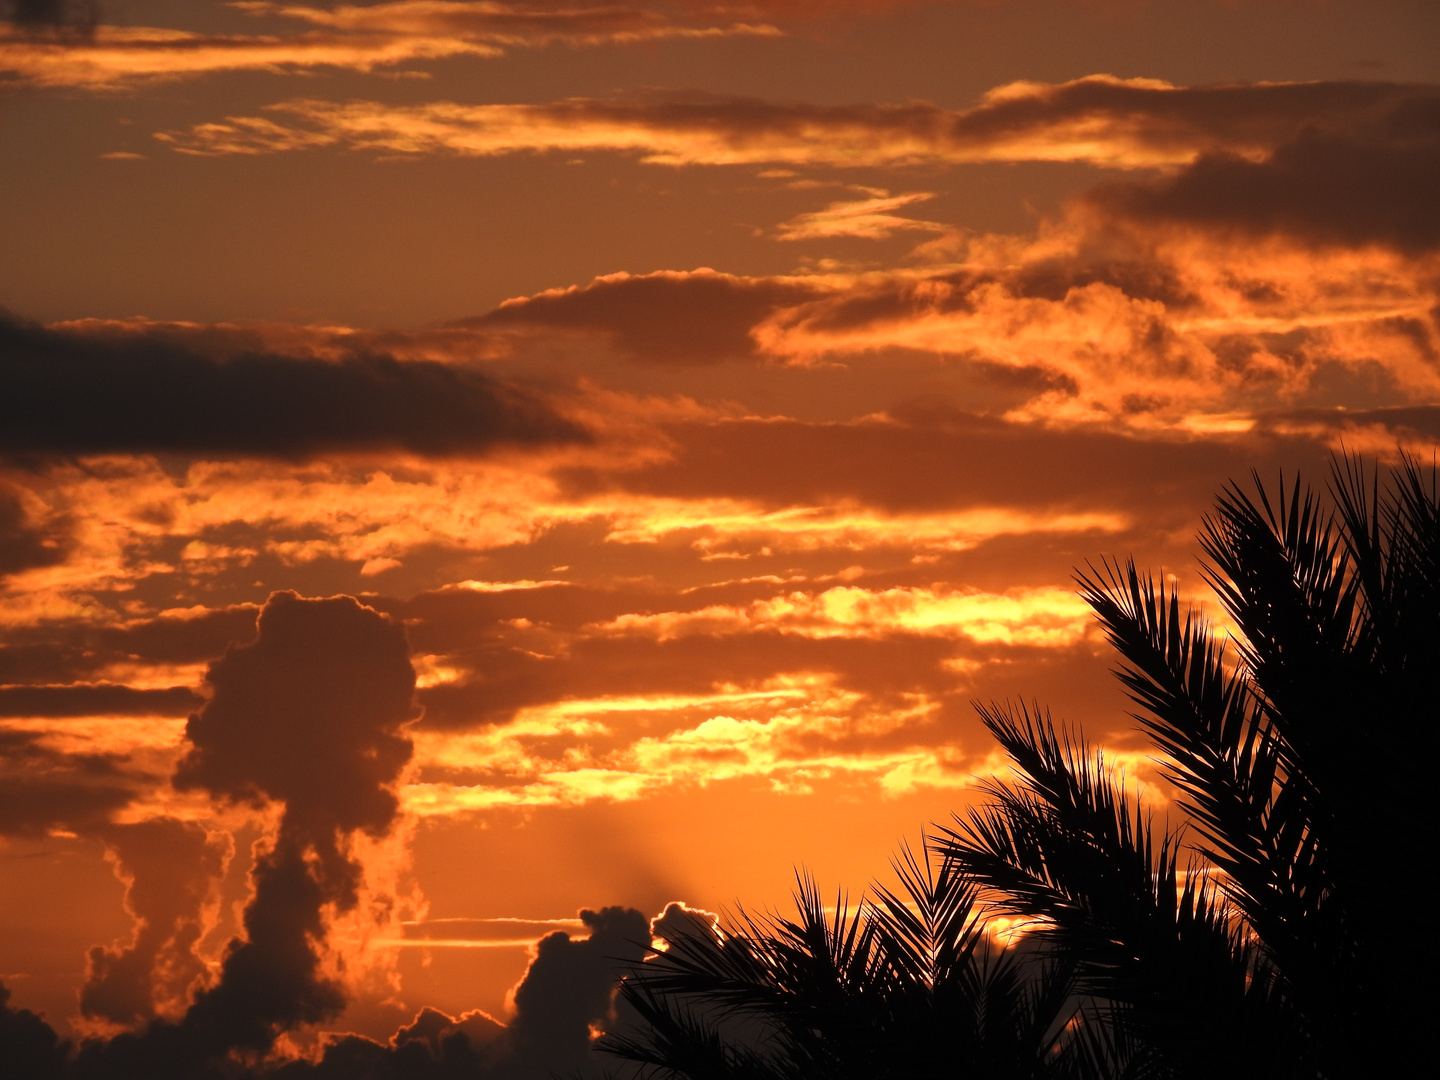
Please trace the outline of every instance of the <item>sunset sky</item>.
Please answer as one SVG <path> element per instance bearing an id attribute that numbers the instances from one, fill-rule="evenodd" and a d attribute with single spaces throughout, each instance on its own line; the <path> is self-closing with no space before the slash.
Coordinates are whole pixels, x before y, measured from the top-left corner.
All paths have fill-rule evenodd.
<path id="1" fill-rule="evenodd" d="M 1108 748 L 1142 784 L 1154 779 L 1100 634 L 1072 588 L 1075 567 L 1128 555 L 1201 598 L 1196 530 L 1226 480 L 1324 475 L 1332 450 L 1435 452 L 1440 430 L 1440 7 L 1429 0 L 672 0 L 396 0 L 374 3 L 101 0 L 96 22 L 77 4 L 8 0 L 0 39 L 0 982 L 65 1036 L 104 1035 L 186 1013 L 269 878 L 288 866 L 318 890 L 310 940 L 344 1011 L 290 1033 L 293 1048 L 337 1030 L 385 1038 L 424 1006 L 509 1020 L 537 938 L 631 925 L 580 911 L 784 905 L 801 864 L 829 888 L 862 889 L 903 842 L 966 805 L 1002 763 L 971 702 L 1038 698 Z"/>

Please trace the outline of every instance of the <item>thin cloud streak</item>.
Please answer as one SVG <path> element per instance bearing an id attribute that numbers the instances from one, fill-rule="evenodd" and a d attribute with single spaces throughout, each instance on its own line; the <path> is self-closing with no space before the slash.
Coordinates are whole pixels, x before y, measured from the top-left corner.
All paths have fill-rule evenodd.
<path id="1" fill-rule="evenodd" d="M 1436 87 L 1380 83 L 1290 83 L 1180 87 L 1154 79 L 1125 79 L 1099 74 L 1059 84 L 1023 82 L 995 88 L 970 110 L 949 110 L 923 101 L 904 105 L 811 106 L 699 95 L 656 95 L 628 100 L 572 99 L 542 105 L 433 103 L 416 106 L 300 99 L 270 106 L 270 116 L 234 117 L 156 136 L 181 152 L 197 154 L 256 154 L 325 146 L 386 153 L 488 156 L 529 152 L 621 152 L 656 165 L 767 165 L 867 167 L 1030 161 L 1079 162 L 1119 169 L 1177 168 L 1215 151 L 1261 161 L 1283 143 L 1310 128 L 1341 133 L 1368 130 L 1415 101 L 1434 102 Z"/>
<path id="2" fill-rule="evenodd" d="M 882 190 L 870 190 L 868 198 L 834 201 L 822 210 L 801 214 L 776 228 L 776 239 L 788 241 L 806 241 L 825 238 L 844 237 L 883 240 L 898 231 L 948 232 L 948 227 L 940 223 L 899 216 L 890 212 L 934 197 L 932 192 L 915 192 L 892 196 Z"/>
<path id="3" fill-rule="evenodd" d="M 89 26 L 83 36 L 38 36 L 21 28 L 0 30 L 0 76 L 35 87 L 110 90 L 232 71 L 259 71 L 281 74 L 328 68 L 366 72 L 458 57 L 494 58 L 513 48 L 536 48 L 557 43 L 577 47 L 678 39 L 704 39 L 735 36 L 774 37 L 781 31 L 767 24 L 684 25 L 646 8 L 615 6 L 542 12 L 517 5 L 459 0 L 403 0 L 365 7 L 344 5 L 331 9 L 262 2 L 230 4 L 243 12 L 298 21 L 317 28 L 288 35 L 209 34 L 159 27 Z"/>

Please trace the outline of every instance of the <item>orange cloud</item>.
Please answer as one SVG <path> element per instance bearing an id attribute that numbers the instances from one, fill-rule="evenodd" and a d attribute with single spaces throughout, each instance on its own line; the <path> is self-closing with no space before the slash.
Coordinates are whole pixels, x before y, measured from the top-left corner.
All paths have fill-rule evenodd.
<path id="1" fill-rule="evenodd" d="M 821 362 L 897 348 L 983 361 L 1047 374 L 1050 384 L 1011 417 L 1063 422 L 1113 422 L 1193 432 L 1246 431 L 1255 411 L 1303 401 L 1336 370 L 1383 372 L 1396 404 L 1434 400 L 1440 386 L 1431 358 L 1440 339 L 1430 314 L 1437 300 L 1431 264 L 1381 247 L 1315 250 L 1282 238 L 1233 242 L 1184 228 L 1138 233 L 1099 259 L 1086 250 L 1101 233 L 1081 213 L 1026 248 L 987 252 L 983 240 L 965 252 L 976 260 L 952 269 L 870 276 L 830 295 L 775 310 L 752 330 L 759 353 L 795 362 Z"/>
<path id="2" fill-rule="evenodd" d="M 890 212 L 933 197 L 932 193 L 918 192 L 892 196 L 882 190 L 868 190 L 869 198 L 831 202 L 824 210 L 804 213 L 779 226 L 776 235 L 778 239 L 796 241 L 835 237 L 851 237 L 869 239 L 883 239 L 898 231 L 923 231 L 946 232 L 947 226 L 933 222 L 899 216 Z"/>
<path id="3" fill-rule="evenodd" d="M 400 0 L 371 6 L 343 5 L 333 8 L 266 2 L 240 2 L 229 5 L 250 14 L 294 20 L 317 28 L 288 35 L 205 34 L 166 28 L 99 25 L 82 37 L 37 36 L 12 28 L 0 28 L 0 72 L 33 86 L 102 89 L 230 71 L 257 70 L 281 73 L 328 67 L 368 72 L 407 63 L 463 56 L 494 57 L 511 48 L 563 43 L 575 46 L 630 43 L 671 38 L 705 38 L 721 36 L 776 36 L 780 31 L 765 24 L 732 23 L 724 26 L 682 24 L 648 8 L 616 6 L 547 11 L 486 0 Z M 278 127 L 269 134 L 281 139 Z"/>
<path id="4" fill-rule="evenodd" d="M 1122 169 L 1179 167 L 1220 151 L 1259 161 L 1303 130 L 1362 131 L 1412 102 L 1434 99 L 1435 88 L 1373 83 L 1256 84 L 1185 88 L 1156 80 L 1094 75 L 1060 84 L 1022 82 L 995 88 L 970 110 L 947 110 L 931 104 L 832 106 L 787 105 L 749 99 L 664 95 L 625 100 L 572 99 L 543 105 L 468 105 L 446 102 L 396 107 L 374 102 L 289 101 L 269 107 L 281 120 L 243 116 L 157 136 L 182 152 L 200 154 L 267 153 L 311 146 L 335 146 L 388 153 L 450 153 L 475 156 L 551 151 L 632 153 L 647 163 L 669 165 L 777 164 L 842 167 L 870 167 L 1003 161 L 1072 161 Z"/>
<path id="5" fill-rule="evenodd" d="M 1317 405 L 1337 380 L 1373 384 L 1366 397 L 1393 407 L 1432 402 L 1440 387 L 1432 358 L 1440 349 L 1440 336 L 1431 314 L 1439 300 L 1435 258 L 1379 244 L 1313 247 L 1304 237 L 1218 235 L 1189 224 L 1128 222 L 1082 202 L 1029 238 L 951 234 L 918 250 L 914 265 L 893 270 L 748 278 L 707 271 L 607 275 L 589 284 L 508 300 L 494 311 L 451 328 L 523 357 L 531 348 L 594 357 L 610 348 L 641 361 L 695 364 L 737 358 L 811 366 L 889 364 L 897 351 L 934 357 L 938 365 L 1014 372 L 1014 420 L 1117 425 L 1184 435 L 1244 433 L 1269 411 Z"/>
<path id="6" fill-rule="evenodd" d="M 229 6 L 252 14 L 277 16 L 347 33 L 389 35 L 481 41 L 508 46 L 531 46 L 561 41 L 573 45 L 635 42 L 670 37 L 709 37 L 738 33 L 774 35 L 780 32 L 772 27 L 735 24 L 725 27 L 677 25 L 662 13 L 645 7 L 617 5 L 553 9 L 491 0 L 404 0 L 366 5 L 342 4 L 327 8 L 260 0 L 241 0 Z"/>
<path id="7" fill-rule="evenodd" d="M 1020 589 L 1003 595 L 936 588 L 894 588 L 878 592 L 854 586 L 840 586 L 817 593 L 797 591 L 752 603 L 748 608 L 713 606 L 696 611 L 649 614 L 627 614 L 594 629 L 602 632 L 647 635 L 663 641 L 692 633 L 740 633 L 769 629 L 815 637 L 870 636 L 888 633 L 930 634 L 1011 645 L 1064 646 L 1080 640 L 1091 623 L 1090 608 L 1069 588 Z"/>
<path id="8" fill-rule="evenodd" d="M 577 805 L 596 800 L 630 801 L 671 786 L 698 786 L 745 778 L 762 778 L 778 790 L 799 791 L 817 781 L 839 776 L 870 783 L 887 795 L 903 794 L 919 786 L 963 787 L 973 782 L 955 747 L 933 744 L 918 732 L 937 705 L 917 692 L 901 707 L 885 706 L 836 685 L 833 675 L 794 672 L 753 689 L 719 688 L 705 695 L 652 695 L 559 702 L 524 710 L 513 722 L 480 732 L 452 733 L 416 732 L 417 758 L 424 771 L 484 772 L 489 780 L 479 784 L 433 778 L 406 785 L 401 794 L 407 810 L 421 816 L 475 812 L 506 806 Z M 664 734 L 623 737 L 610 749 L 601 748 L 595 738 L 614 733 L 597 715 L 647 716 L 674 729 Z"/>
<path id="9" fill-rule="evenodd" d="M 170 80 L 228 71 L 258 70 L 278 73 L 317 67 L 333 67 L 367 71 L 408 62 L 466 55 L 488 57 L 502 53 L 498 45 L 462 39 L 343 35 L 332 33 L 306 33 L 287 38 L 237 35 L 212 35 L 160 28 L 103 26 L 79 43 L 45 39 L 0 31 L 0 71 L 32 86 L 113 89 L 132 84 Z"/>

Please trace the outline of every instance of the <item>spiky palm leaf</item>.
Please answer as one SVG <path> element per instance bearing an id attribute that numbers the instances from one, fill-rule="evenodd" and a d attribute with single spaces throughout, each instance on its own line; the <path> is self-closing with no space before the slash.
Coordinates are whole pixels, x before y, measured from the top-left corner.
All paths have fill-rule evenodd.
<path id="1" fill-rule="evenodd" d="M 1186 794 L 1185 806 L 1203 838 L 1200 853 L 1224 873 L 1219 884 L 1250 923 L 1269 959 L 1272 973 L 1310 973 L 1300 981 L 1310 986 L 1320 970 L 1336 970 L 1344 952 L 1335 927 L 1321 933 L 1322 922 L 1334 916 L 1327 906 L 1333 884 L 1315 826 L 1314 794 L 1307 775 L 1291 771 L 1294 760 L 1255 694 L 1246 668 L 1228 662 L 1225 648 L 1193 609 L 1184 613 L 1174 590 L 1168 595 L 1130 563 L 1123 569 L 1113 563 L 1080 578 L 1083 596 L 1097 612 L 1110 639 L 1127 663 L 1116 672 L 1143 712 L 1135 714 L 1165 756 L 1161 764 L 1168 778 Z"/>
<path id="2" fill-rule="evenodd" d="M 796 919 L 742 914 L 723 935 L 681 934 L 627 977 L 621 992 L 645 1021 L 640 1032 L 605 1037 L 601 1049 L 649 1067 L 658 1075 L 703 1078 L 734 1068 L 735 1075 L 873 1080 L 977 1075 L 1031 1079 L 1058 1074 L 1064 1021 L 1072 1009 L 1070 969 L 1052 964 L 1026 968 L 1013 956 L 1003 954 L 983 935 L 973 884 L 927 848 L 918 854 L 906 848 L 896 862 L 899 889 L 876 887 L 874 899 L 848 906 L 843 897 L 828 911 L 811 879 L 800 876 Z"/>
<path id="3" fill-rule="evenodd" d="M 1165 1061 L 1180 1075 L 1266 1075 L 1282 1056 L 1262 1034 L 1282 1022 L 1268 993 L 1259 955 L 1234 925 L 1203 867 L 1181 864 L 1178 837 L 1155 827 L 1108 771 L 1103 757 L 1078 738 L 1057 729 L 1048 716 L 1023 707 L 981 709 L 982 717 L 1023 774 L 1018 786 L 990 782 L 991 804 L 973 809 L 943 834 L 948 852 L 985 886 L 996 909 L 1036 921 L 1038 933 L 1060 953 L 1079 963 L 1080 989 L 1116 1007 L 1111 1018 L 1124 1022 L 1129 1040 Z"/>
<path id="4" fill-rule="evenodd" d="M 1423 876 L 1405 871 L 1435 815 L 1428 782 L 1434 767 L 1440 679 L 1440 504 L 1434 472 L 1404 456 L 1385 484 L 1357 458 L 1336 460 L 1330 484 L 1335 510 L 1297 482 L 1272 499 L 1259 481 L 1253 498 L 1231 484 L 1202 531 L 1206 577 L 1240 632 L 1232 653 L 1201 617 L 1130 564 L 1106 563 L 1079 576 L 1082 591 L 1125 661 L 1119 672 L 1198 832 L 1197 854 L 1217 871 L 1221 893 L 1195 896 L 1195 918 L 1175 922 L 1177 935 L 1213 954 L 1219 924 L 1238 916 L 1233 958 L 1251 971 L 1243 994 L 1272 1018 L 1254 1031 L 1283 1049 L 1293 1075 L 1346 1076 L 1390 1072 L 1425 1023 L 1430 1006 L 1409 992 L 1405 967 L 1433 970 L 1436 957 L 1431 934 L 1399 951 L 1386 929 L 1396 912 L 1428 908 Z M 1051 937 L 1079 947 L 1145 940 L 1144 923 L 1163 925 L 1150 911 L 1126 929 L 1099 917 L 1105 911 L 1126 915 L 1114 892 L 1153 857 L 1157 887 L 1175 863 L 1174 836 L 1154 842 L 1138 820 L 1126 827 L 1119 800 L 1094 781 L 1099 769 L 1040 724 L 1023 725 L 993 713 L 986 718 L 1028 778 L 1021 790 L 997 789 L 995 806 L 972 817 L 957 844 L 995 888 L 1008 889 L 1010 906 L 1052 919 Z M 1153 1021 L 1176 1013 L 1135 993 L 1130 968 L 1148 971 L 1142 983 L 1160 987 L 1170 975 L 1158 958 L 1125 945 L 1130 962 L 1103 972 L 1090 988 L 1122 1008 L 1106 1025 L 1129 1024 L 1160 1050 Z M 1381 769 L 1357 768 L 1357 750 L 1386 755 Z M 1204 980 L 1203 957 L 1191 956 L 1178 977 Z M 1248 1015 L 1238 996 L 1235 1017 Z"/>

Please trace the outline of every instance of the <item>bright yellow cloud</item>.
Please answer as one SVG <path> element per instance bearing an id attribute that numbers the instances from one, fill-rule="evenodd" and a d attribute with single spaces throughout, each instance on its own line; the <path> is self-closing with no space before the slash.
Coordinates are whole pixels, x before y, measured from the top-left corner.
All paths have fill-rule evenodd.
<path id="1" fill-rule="evenodd" d="M 755 602 L 744 608 L 715 605 L 694 611 L 623 615 L 595 629 L 603 632 L 646 635 L 664 641 L 693 634 L 740 633 L 771 629 L 812 637 L 869 636 L 900 632 L 962 638 L 978 642 L 1012 645 L 1066 646 L 1082 638 L 1091 622 L 1090 608 L 1069 589 L 1047 587 L 997 594 L 926 588 L 893 588 L 879 592 L 847 585 L 815 593 L 798 591 Z"/>

